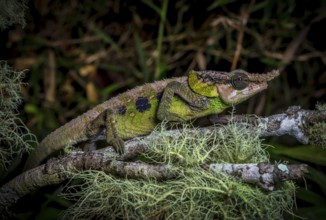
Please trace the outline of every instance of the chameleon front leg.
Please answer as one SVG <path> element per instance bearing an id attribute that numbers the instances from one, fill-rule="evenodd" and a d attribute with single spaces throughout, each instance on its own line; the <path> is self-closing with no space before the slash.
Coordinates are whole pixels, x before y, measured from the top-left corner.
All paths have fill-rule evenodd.
<path id="1" fill-rule="evenodd" d="M 120 136 L 119 135 L 116 124 L 116 120 L 114 116 L 115 115 L 111 113 L 113 112 L 107 110 L 106 113 L 106 138 L 108 143 L 112 143 L 113 146 L 116 152 L 120 154 L 120 155 L 124 153 L 124 146 L 125 148 L 124 142 Z"/>
<path id="2" fill-rule="evenodd" d="M 158 105 L 157 117 L 159 120 L 178 121 L 184 121 L 184 119 L 179 115 L 175 113 L 169 111 L 169 110 L 171 106 L 174 95 L 177 95 L 183 99 L 192 109 L 203 110 L 208 108 L 209 101 L 208 101 L 207 97 L 198 94 L 193 92 L 187 85 L 175 81 L 169 83 L 164 90 L 163 93 L 159 106 Z"/>
<path id="3" fill-rule="evenodd" d="M 87 127 L 86 131 L 89 138 L 93 137 L 97 135 L 105 128 L 106 128 L 106 140 L 108 144 L 112 144 L 113 147 L 117 153 L 122 154 L 124 151 L 124 142 L 119 135 L 117 129 L 116 124 L 116 120 L 114 116 L 113 112 L 111 109 L 107 109 L 94 119 Z"/>

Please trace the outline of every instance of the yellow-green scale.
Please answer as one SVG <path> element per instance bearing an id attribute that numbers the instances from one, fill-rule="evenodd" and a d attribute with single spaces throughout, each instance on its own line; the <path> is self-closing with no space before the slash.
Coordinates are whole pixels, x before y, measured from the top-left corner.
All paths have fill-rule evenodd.
<path id="1" fill-rule="evenodd" d="M 151 132 L 156 126 L 159 122 L 156 115 L 158 107 L 158 100 L 155 98 L 148 98 L 151 108 L 143 112 L 138 111 L 135 106 L 135 101 L 132 101 L 126 105 L 126 113 L 123 115 L 117 115 L 117 129 L 119 134 L 122 139 L 128 139 L 137 136 L 145 135 Z M 191 109 L 189 105 L 183 100 L 176 96 L 173 99 L 170 109 L 170 112 L 175 113 L 180 116 L 184 120 L 188 120 L 196 118 L 205 116 L 210 114 L 219 113 L 225 109 L 230 106 L 221 101 L 219 97 L 209 98 L 210 101 L 209 106 L 206 110 L 197 110 Z"/>
<path id="2" fill-rule="evenodd" d="M 219 97 L 209 98 L 209 106 L 207 109 L 203 110 L 197 110 L 193 109 L 186 103 L 179 98 L 175 97 L 171 106 L 170 111 L 177 114 L 184 120 L 190 120 L 192 119 L 201 117 L 216 113 L 220 113 L 221 112 L 225 109 L 229 107 L 230 106 L 224 103 L 223 103 Z"/>
<path id="3" fill-rule="evenodd" d="M 158 122 L 156 115 L 158 105 L 158 101 L 155 94 L 149 97 L 147 97 L 151 107 L 143 112 L 138 111 L 135 106 L 135 101 L 132 101 L 126 105 L 126 113 L 123 115 L 117 115 L 117 129 L 119 134 L 122 139 L 127 139 L 147 134 L 151 132 L 154 129 Z"/>

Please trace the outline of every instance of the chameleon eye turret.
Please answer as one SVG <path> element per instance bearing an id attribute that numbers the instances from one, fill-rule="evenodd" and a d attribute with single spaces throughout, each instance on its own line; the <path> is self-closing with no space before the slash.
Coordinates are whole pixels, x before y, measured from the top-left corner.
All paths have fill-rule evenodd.
<path id="1" fill-rule="evenodd" d="M 249 80 L 248 75 L 243 72 L 235 72 L 233 76 L 231 78 L 231 85 L 232 85 L 234 89 L 238 90 L 242 90 L 246 88 L 249 84 Z"/>

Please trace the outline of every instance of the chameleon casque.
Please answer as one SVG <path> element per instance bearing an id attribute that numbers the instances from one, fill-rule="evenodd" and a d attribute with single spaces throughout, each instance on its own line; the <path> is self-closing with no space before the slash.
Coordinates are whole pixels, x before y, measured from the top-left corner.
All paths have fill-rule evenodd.
<path id="1" fill-rule="evenodd" d="M 242 70 L 235 70 L 231 72 L 209 71 L 195 71 L 191 70 L 187 76 L 179 77 L 155 82 L 138 87 L 123 93 L 106 101 L 67 123 L 45 137 L 29 157 L 25 166 L 25 170 L 35 167 L 48 157 L 52 153 L 64 148 L 70 144 L 77 144 L 83 142 L 91 142 L 97 138 L 103 131 L 106 135 L 106 141 L 113 146 L 116 152 L 123 153 L 124 145 L 124 140 L 150 133 L 160 121 L 164 120 L 180 122 L 222 112 L 226 108 L 237 104 L 247 99 L 268 87 L 267 82 L 279 75 L 279 71 L 275 70 L 262 74 L 254 74 L 246 72 Z"/>

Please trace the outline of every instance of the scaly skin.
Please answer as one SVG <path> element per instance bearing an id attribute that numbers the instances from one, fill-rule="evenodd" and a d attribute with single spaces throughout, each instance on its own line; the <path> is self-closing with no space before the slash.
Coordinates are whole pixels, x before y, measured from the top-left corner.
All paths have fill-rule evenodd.
<path id="1" fill-rule="evenodd" d="M 25 170 L 30 169 L 38 165 L 52 153 L 62 149 L 71 144 L 77 144 L 85 141 L 90 142 L 94 141 L 104 130 L 107 142 L 113 146 L 117 152 L 123 153 L 124 144 L 123 140 L 125 140 L 150 133 L 160 121 L 164 120 L 171 121 L 184 121 L 222 112 L 226 108 L 237 104 L 249 98 L 259 92 L 267 88 L 267 82 L 279 75 L 278 70 L 263 74 L 251 74 L 241 70 L 236 70 L 230 73 L 214 71 L 190 71 L 189 75 L 187 76 L 159 81 L 138 87 L 121 94 L 97 106 L 52 132 L 40 143 L 38 147 L 30 156 L 25 166 Z"/>

